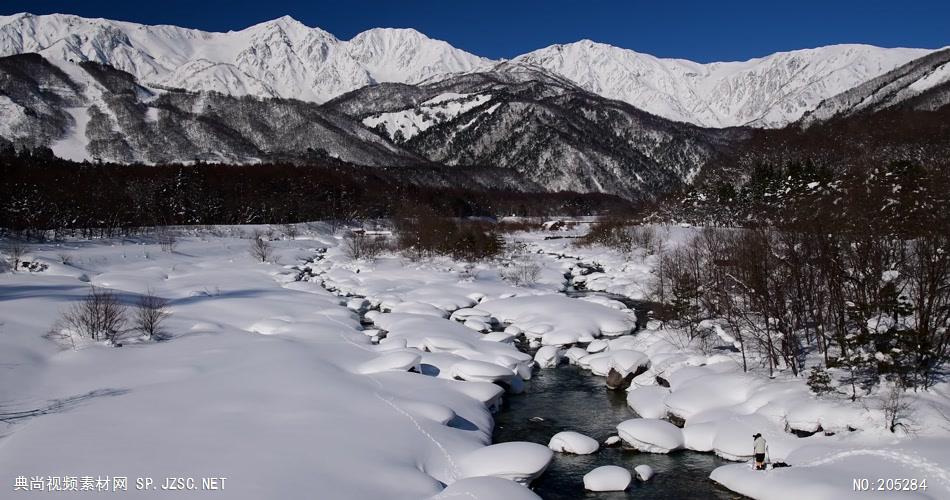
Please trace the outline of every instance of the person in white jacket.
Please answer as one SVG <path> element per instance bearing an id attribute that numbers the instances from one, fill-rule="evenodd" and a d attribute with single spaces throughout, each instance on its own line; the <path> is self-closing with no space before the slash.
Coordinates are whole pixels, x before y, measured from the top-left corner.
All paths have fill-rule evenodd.
<path id="1" fill-rule="evenodd" d="M 765 470 L 765 465 L 767 450 L 767 443 L 760 433 L 757 433 L 753 435 L 754 441 L 754 461 L 756 470 Z"/>

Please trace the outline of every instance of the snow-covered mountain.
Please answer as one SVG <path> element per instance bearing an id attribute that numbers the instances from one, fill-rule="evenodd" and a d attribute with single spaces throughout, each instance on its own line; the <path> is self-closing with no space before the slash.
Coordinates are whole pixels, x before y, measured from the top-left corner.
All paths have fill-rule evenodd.
<path id="1" fill-rule="evenodd" d="M 491 65 L 491 61 L 454 48 L 445 42 L 431 39 L 412 29 L 374 29 L 360 34 L 348 41 L 343 41 L 318 28 L 311 28 L 287 16 L 238 31 L 214 33 L 171 26 L 155 26 L 58 14 L 41 16 L 18 14 L 13 16 L 0 16 L 0 56 L 36 52 L 51 61 L 91 61 L 109 65 L 133 75 L 142 83 L 197 91 L 212 90 L 237 96 L 248 95 L 289 98 L 319 102 L 372 83 L 385 82 L 415 83 L 436 76 L 473 70 Z"/>
<path id="2" fill-rule="evenodd" d="M 498 63 L 463 51 L 411 29 L 371 29 L 346 42 L 321 29 L 308 27 L 287 16 L 238 31 L 214 33 L 171 26 L 152 26 L 59 14 L 38 16 L 19 14 L 0 17 L 0 56 L 37 52 L 51 61 L 91 61 L 106 64 L 134 75 L 142 84 L 198 91 L 211 90 L 233 95 L 292 98 L 319 103 L 373 83 L 390 82 L 414 84 L 452 76 L 457 73 L 482 71 Z M 554 45 L 517 57 L 515 61 L 531 64 L 570 80 L 585 89 L 608 98 L 620 100 L 661 117 L 708 127 L 752 126 L 779 127 L 798 120 L 821 102 L 930 52 L 923 49 L 888 49 L 862 45 L 841 45 L 780 53 L 749 61 L 701 64 L 685 60 L 663 59 L 616 47 L 585 40 L 570 44 Z"/>
<path id="3" fill-rule="evenodd" d="M 584 40 L 575 43 L 551 46 L 520 56 L 516 60 L 537 65 L 571 80 L 588 90 L 606 97 L 621 100 L 647 111 L 669 119 L 710 127 L 742 126 L 779 127 L 797 120 L 806 112 L 815 108 L 822 100 L 840 93 L 930 52 L 924 49 L 889 49 L 863 45 L 838 45 L 780 53 L 743 62 L 722 62 L 703 64 L 677 59 L 663 59 L 608 45 Z"/>
<path id="4" fill-rule="evenodd" d="M 18 148 L 49 148 L 59 157 L 78 161 L 99 159 L 124 163 L 163 163 L 200 160 L 213 162 L 254 163 L 262 161 L 311 160 L 328 157 L 364 165 L 401 165 L 425 163 L 422 159 L 381 138 L 357 121 L 312 103 L 295 100 L 229 96 L 217 93 L 151 89 L 140 85 L 132 75 L 102 64 L 90 62 L 53 64 L 36 53 L 0 57 L 0 147 L 6 142 Z"/>
<path id="5" fill-rule="evenodd" d="M 550 191 L 604 192 L 632 198 L 648 198 L 685 184 L 695 175 L 700 165 L 745 135 L 744 129 L 715 130 L 667 120 L 622 102 L 597 96 L 569 81 L 519 62 L 501 62 L 489 71 L 461 74 L 420 85 L 383 84 L 359 89 L 328 102 L 323 107 L 359 120 L 382 136 L 405 149 L 438 164 L 463 167 L 494 166 L 515 171 L 529 181 Z"/>

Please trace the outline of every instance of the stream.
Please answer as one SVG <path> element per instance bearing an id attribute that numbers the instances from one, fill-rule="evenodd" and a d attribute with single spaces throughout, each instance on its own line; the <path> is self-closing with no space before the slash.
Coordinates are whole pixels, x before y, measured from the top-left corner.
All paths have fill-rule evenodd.
<path id="1" fill-rule="evenodd" d="M 626 391 L 611 391 L 606 388 L 605 379 L 574 366 L 563 365 L 559 368 L 537 370 L 531 380 L 525 381 L 525 391 L 520 394 L 505 394 L 503 409 L 494 415 L 493 443 L 527 441 L 546 445 L 557 432 L 568 430 L 576 431 L 598 440 L 602 446 L 596 453 L 589 455 L 554 453 L 554 459 L 544 474 L 532 483 L 532 489 L 546 500 L 569 499 L 596 499 L 611 500 L 631 498 L 666 499 L 696 498 L 735 499 L 745 498 L 721 487 L 709 479 L 709 474 L 717 467 L 731 463 L 712 454 L 684 451 L 662 454 L 642 453 L 618 446 L 606 447 L 602 444 L 607 437 L 616 435 L 616 424 L 638 416 L 626 403 Z M 622 492 L 589 492 L 584 489 L 583 476 L 595 468 L 604 465 L 619 465 L 631 471 L 639 464 L 648 464 L 656 474 L 647 482 L 633 481 L 628 489 Z M 561 293 L 574 298 L 596 295 L 622 302 L 637 312 L 637 330 L 643 328 L 655 304 L 609 293 L 569 289 Z M 312 276 L 308 266 L 297 277 L 298 281 Z M 323 259 L 322 252 L 306 264 Z M 522 343 L 519 348 L 528 351 Z"/>

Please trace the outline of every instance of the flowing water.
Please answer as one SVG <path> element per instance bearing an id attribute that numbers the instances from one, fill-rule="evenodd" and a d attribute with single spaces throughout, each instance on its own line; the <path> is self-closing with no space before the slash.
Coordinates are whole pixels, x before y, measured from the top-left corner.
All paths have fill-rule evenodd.
<path id="1" fill-rule="evenodd" d="M 631 498 L 670 499 L 701 498 L 743 498 L 717 485 L 708 478 L 711 471 L 718 466 L 731 463 L 713 455 L 687 451 L 676 452 L 666 455 L 603 447 L 597 453 L 584 456 L 557 453 L 545 474 L 533 483 L 533 489 L 545 500 L 568 499 L 600 499 L 609 500 Z M 624 391 L 608 391 L 603 379 L 571 366 L 556 368 L 541 370 L 528 382 L 523 394 L 506 396 L 505 406 L 495 417 L 494 442 L 529 441 L 546 445 L 554 434 L 563 430 L 573 430 L 592 437 L 603 443 L 606 438 L 616 433 L 616 424 L 637 416 L 626 404 Z M 618 465 L 632 471 L 638 464 L 648 464 L 656 475 L 646 483 L 634 481 L 626 492 L 593 493 L 584 491 L 582 476 L 596 467 L 604 465 Z"/>

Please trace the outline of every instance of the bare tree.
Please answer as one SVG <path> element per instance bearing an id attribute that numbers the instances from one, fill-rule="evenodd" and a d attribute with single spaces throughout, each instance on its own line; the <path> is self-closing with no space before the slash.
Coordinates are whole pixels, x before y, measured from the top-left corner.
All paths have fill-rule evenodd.
<path id="1" fill-rule="evenodd" d="M 19 269 L 21 262 L 28 252 L 27 248 L 23 243 L 16 241 L 11 241 L 4 246 L 3 250 L 13 262 L 13 270 L 15 271 Z"/>
<path id="2" fill-rule="evenodd" d="M 73 255 L 68 253 L 59 253 L 57 256 L 62 264 L 65 265 L 72 265 Z"/>
<path id="3" fill-rule="evenodd" d="M 249 252 L 253 257 L 261 262 L 267 262 L 271 259 L 273 252 L 273 248 L 270 242 L 263 234 L 256 230 L 253 234 L 249 247 Z"/>
<path id="4" fill-rule="evenodd" d="M 67 309 L 62 315 L 62 325 L 75 335 L 97 341 L 106 339 L 114 345 L 123 333 L 126 321 L 125 314 L 125 308 L 111 290 L 93 287 L 87 296 Z"/>
<path id="5" fill-rule="evenodd" d="M 174 252 L 177 245 L 177 238 L 173 232 L 167 227 L 163 227 L 159 229 L 158 236 L 158 241 L 162 252 Z"/>
<path id="6" fill-rule="evenodd" d="M 168 304 L 168 300 L 154 294 L 152 290 L 148 289 L 139 299 L 135 306 L 133 317 L 133 329 L 138 332 L 146 336 L 151 340 L 164 340 L 168 338 L 167 334 L 162 325 L 164 321 L 170 314 L 167 308 Z"/>
<path id="7" fill-rule="evenodd" d="M 292 240 L 295 240 L 299 233 L 298 228 L 296 224 L 288 223 L 283 226 L 283 231 L 286 236 Z"/>
<path id="8" fill-rule="evenodd" d="M 884 413 L 886 428 L 891 432 L 896 432 L 899 428 L 905 432 L 911 430 L 909 427 L 912 408 L 911 402 L 906 396 L 905 389 L 901 383 L 895 383 L 882 397 L 882 409 Z"/>
<path id="9" fill-rule="evenodd" d="M 541 266 L 532 259 L 526 244 L 522 242 L 514 242 L 511 246 L 509 257 L 509 262 L 502 272 L 502 277 L 517 286 L 530 286 L 536 283 L 541 273 Z"/>

